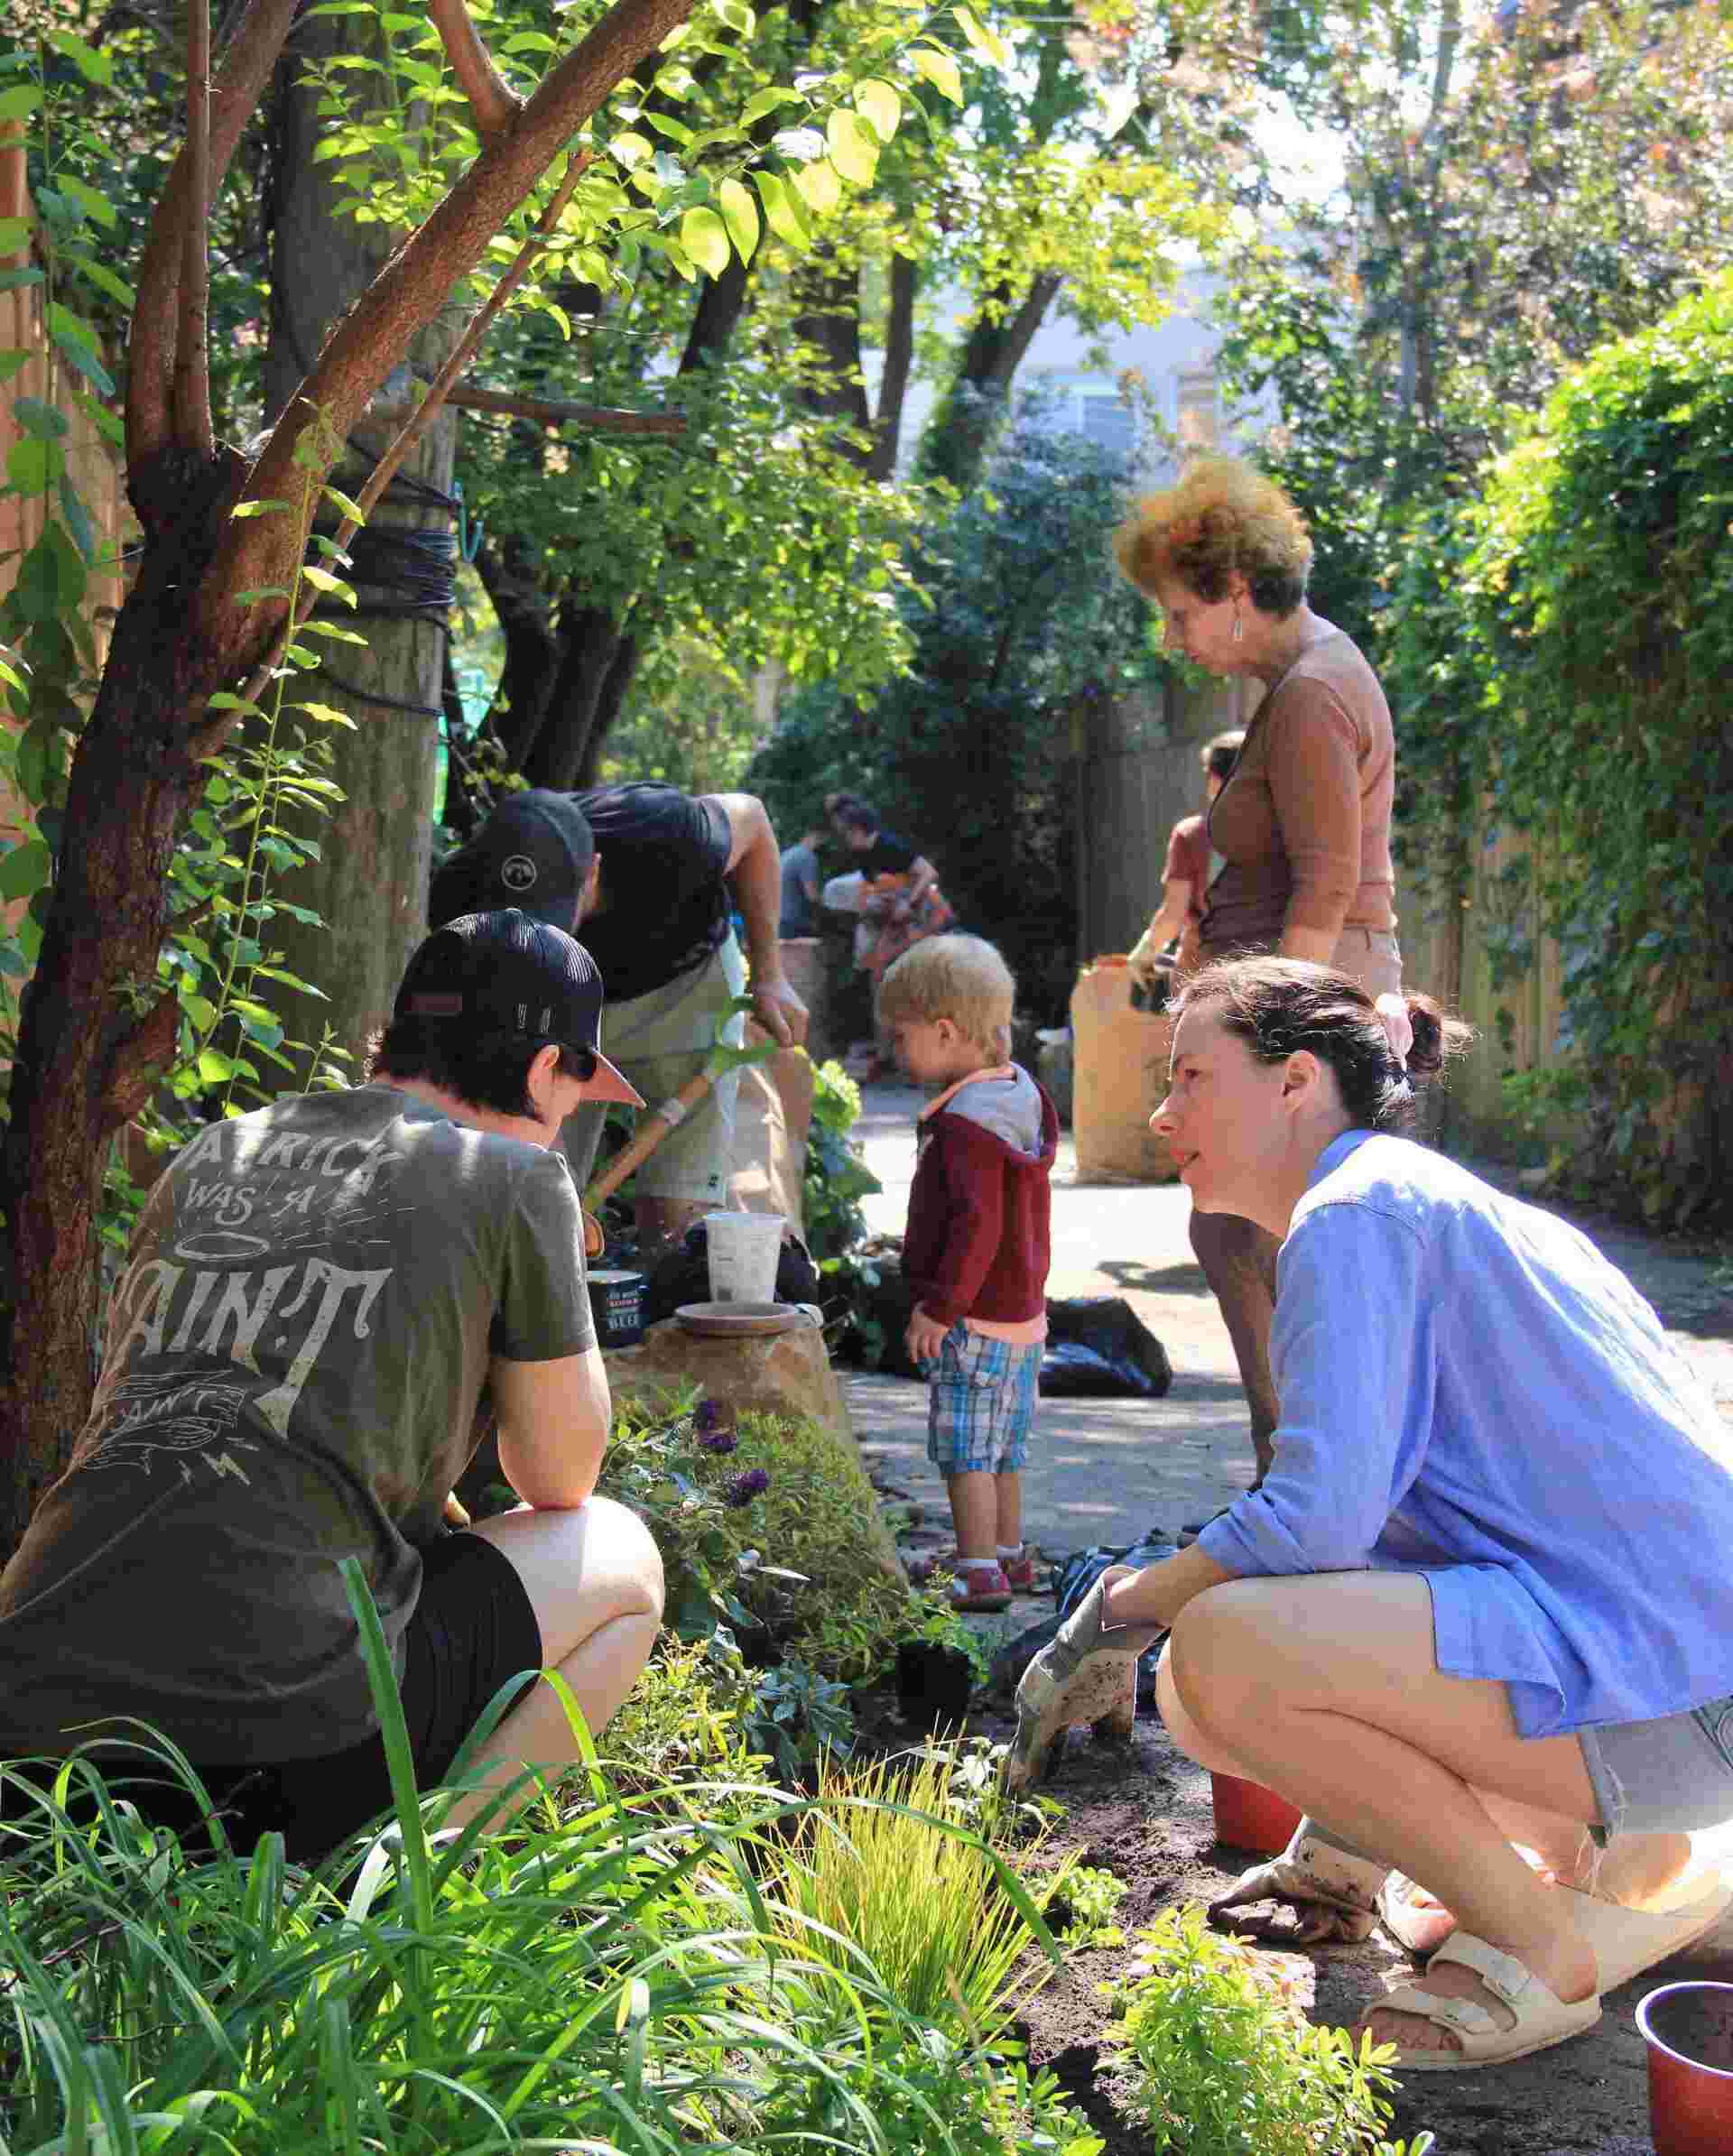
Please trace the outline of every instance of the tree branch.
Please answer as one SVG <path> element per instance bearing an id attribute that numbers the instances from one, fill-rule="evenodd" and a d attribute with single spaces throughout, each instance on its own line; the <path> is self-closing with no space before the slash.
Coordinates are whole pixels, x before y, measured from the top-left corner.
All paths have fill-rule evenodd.
<path id="1" fill-rule="evenodd" d="M 208 352 L 209 162 L 210 32 L 209 0 L 188 0 L 187 62 L 187 208 L 182 220 L 179 306 L 172 377 L 173 425 L 176 445 L 208 457 L 214 453 L 215 437 L 210 406 Z"/>
<path id="2" fill-rule="evenodd" d="M 441 39 L 449 65 L 469 105 L 479 134 L 486 143 L 510 125 L 523 107 L 523 100 L 511 91 L 499 75 L 463 0 L 427 0 L 427 14 Z"/>
<path id="3" fill-rule="evenodd" d="M 677 437 L 684 434 L 689 424 L 683 412 L 642 412 L 524 397 L 458 383 L 446 393 L 445 403 L 456 408 L 522 418 L 549 426 L 579 425 L 607 432 Z M 394 422 L 417 408 L 400 405 L 382 407 L 369 404 L 365 416 L 368 422 Z"/>
<path id="4" fill-rule="evenodd" d="M 160 198 L 138 276 L 128 355 L 126 441 L 129 466 L 136 466 L 171 445 L 176 433 L 171 391 L 177 356 L 177 298 L 183 253 L 184 217 L 190 195 L 190 143 L 182 147 Z M 301 0 L 247 0 L 211 85 L 205 185 L 206 212 L 275 66 Z"/>
<path id="5" fill-rule="evenodd" d="M 322 422 L 327 444 L 339 444 L 360 419 L 371 396 L 457 283 L 474 270 L 495 235 L 615 87 L 690 14 L 695 0 L 619 0 L 550 74 L 511 128 L 488 143 L 419 230 L 398 251 L 329 338 L 311 375 L 280 418 L 247 485 L 249 499 L 301 499 L 307 481 L 295 455 L 310 428 Z M 231 598 L 235 589 L 290 585 L 304 536 L 297 520 L 278 516 L 231 520 L 194 601 L 199 634 L 213 655 L 237 665 L 256 648 L 257 627 Z M 322 479 L 337 452 L 328 446 L 316 463 Z"/>

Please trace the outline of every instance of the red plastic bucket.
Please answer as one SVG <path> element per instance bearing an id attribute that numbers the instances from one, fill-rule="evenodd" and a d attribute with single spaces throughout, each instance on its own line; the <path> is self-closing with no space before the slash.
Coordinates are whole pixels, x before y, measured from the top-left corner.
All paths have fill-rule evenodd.
<path id="1" fill-rule="evenodd" d="M 1278 1855 L 1286 1847 L 1302 1816 L 1301 1810 L 1262 1784 L 1212 1772 L 1212 1804 L 1217 1837 L 1223 1844 L 1269 1855 Z"/>
<path id="2" fill-rule="evenodd" d="M 1682 1980 L 1646 1994 L 1637 2008 L 1636 2022 L 1646 2045 L 1652 2136 L 1657 2156 L 1724 2156 L 1733 2146 L 1733 1984 Z"/>

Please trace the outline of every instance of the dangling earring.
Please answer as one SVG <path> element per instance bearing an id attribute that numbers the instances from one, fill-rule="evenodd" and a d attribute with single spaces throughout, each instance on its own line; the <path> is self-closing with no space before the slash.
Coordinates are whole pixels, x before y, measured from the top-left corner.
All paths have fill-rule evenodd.
<path id="1" fill-rule="evenodd" d="M 1243 641 L 1244 632 L 1243 618 L 1237 604 L 1231 628 L 1231 641 L 1237 644 Z"/>

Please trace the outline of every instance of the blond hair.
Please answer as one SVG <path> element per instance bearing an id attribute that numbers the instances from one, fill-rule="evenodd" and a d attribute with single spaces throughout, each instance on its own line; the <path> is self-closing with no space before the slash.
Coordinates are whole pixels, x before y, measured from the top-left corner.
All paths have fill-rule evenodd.
<path id="1" fill-rule="evenodd" d="M 924 939 L 909 948 L 886 969 L 880 987 L 878 1011 L 885 1025 L 911 1022 L 930 1023 L 948 1018 L 972 1044 L 1001 1055 L 1008 1054 L 1015 982 L 1000 951 L 978 936 L 953 932 Z"/>
<path id="2" fill-rule="evenodd" d="M 1213 457 L 1196 459 L 1174 486 L 1143 498 L 1114 536 L 1114 553 L 1122 573 L 1149 598 L 1159 583 L 1177 581 L 1208 604 L 1226 598 L 1235 572 L 1246 577 L 1254 606 L 1282 618 L 1293 612 L 1304 597 L 1313 554 L 1304 519 L 1280 487 L 1239 458 Z"/>

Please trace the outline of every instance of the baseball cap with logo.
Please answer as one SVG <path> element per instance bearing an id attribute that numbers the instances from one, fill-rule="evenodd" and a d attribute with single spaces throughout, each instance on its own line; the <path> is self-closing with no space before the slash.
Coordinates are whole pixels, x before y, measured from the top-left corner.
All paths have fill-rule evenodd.
<path id="1" fill-rule="evenodd" d="M 462 915 L 495 909 L 518 908 L 566 930 L 574 923 L 579 897 L 596 853 L 594 838 L 584 813 L 570 795 L 547 789 L 533 789 L 512 793 L 500 801 L 470 840 L 439 867 L 432 879 L 428 916 L 434 928 Z"/>
<path id="2" fill-rule="evenodd" d="M 462 915 L 431 932 L 412 955 L 396 996 L 393 1018 L 458 1024 L 556 1042 L 593 1063 L 587 1098 L 644 1106 L 642 1097 L 598 1048 L 604 995 L 602 977 L 588 950 L 571 936 L 518 908 Z"/>

